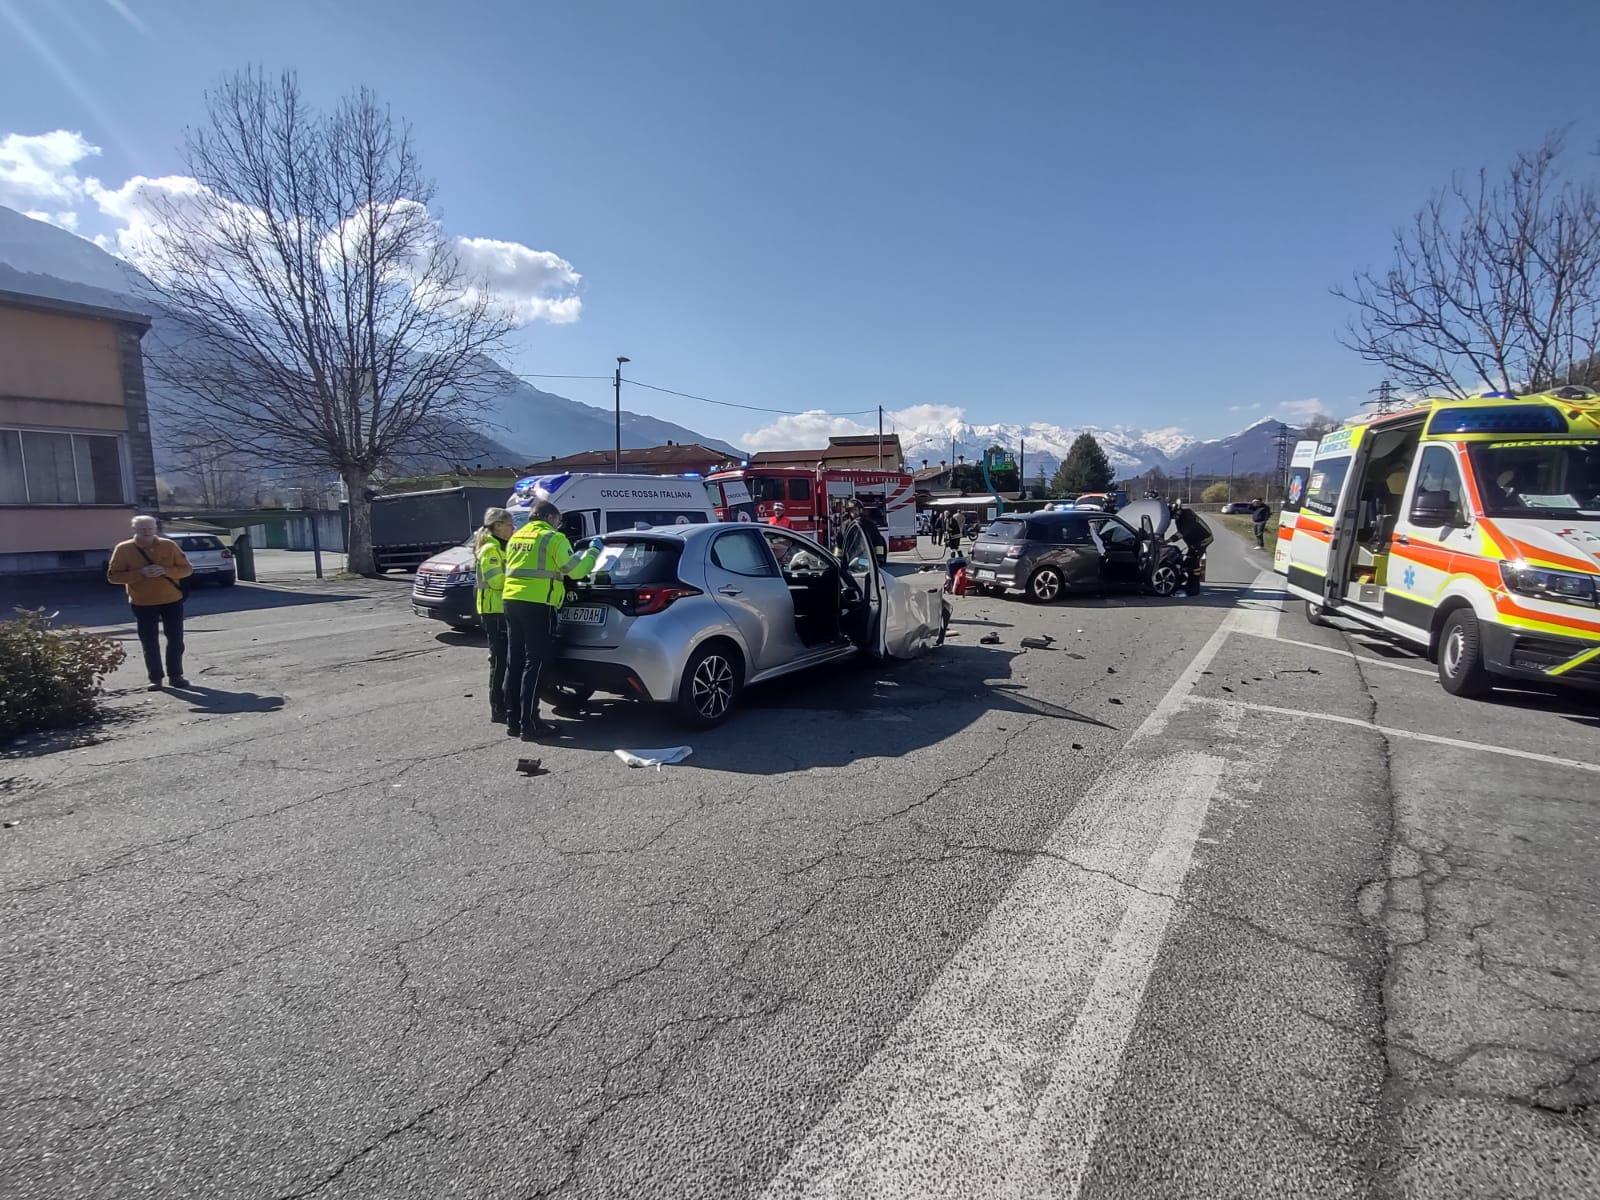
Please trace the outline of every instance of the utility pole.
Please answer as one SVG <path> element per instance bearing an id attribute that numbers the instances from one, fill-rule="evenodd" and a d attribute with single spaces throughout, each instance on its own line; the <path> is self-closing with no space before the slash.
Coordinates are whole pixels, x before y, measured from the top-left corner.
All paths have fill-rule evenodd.
<path id="1" fill-rule="evenodd" d="M 1289 427 L 1280 420 L 1278 432 L 1275 436 L 1276 452 L 1276 481 L 1281 485 L 1287 472 L 1289 460 Z M 1270 504 L 1272 497 L 1272 489 L 1274 480 L 1269 478 L 1265 500 Z"/>
<path id="2" fill-rule="evenodd" d="M 1192 464 L 1185 466 L 1185 483 L 1186 503 L 1192 503 L 1192 473 L 1193 469 Z"/>
<path id="3" fill-rule="evenodd" d="M 1389 379 L 1382 379 L 1377 388 L 1369 390 L 1369 395 L 1375 396 L 1373 400 L 1364 402 L 1363 406 L 1374 408 L 1375 415 L 1381 416 L 1393 411 L 1400 406 L 1401 401 L 1394 396 L 1393 385 Z"/>
<path id="4" fill-rule="evenodd" d="M 1228 499 L 1231 503 L 1234 500 L 1233 491 L 1237 451 L 1235 448 L 1230 455 L 1230 467 L 1228 483 Z"/>
<path id="5" fill-rule="evenodd" d="M 619 355 L 616 360 L 617 364 L 614 377 L 614 416 L 615 424 L 614 467 L 615 473 L 621 474 L 620 398 L 621 370 L 622 365 L 631 362 L 629 358 Z"/>
<path id="6" fill-rule="evenodd" d="M 1025 470 L 1026 460 L 1025 448 L 1026 444 L 1025 438 L 1019 438 L 1018 477 L 1018 500 L 1027 499 Z"/>
<path id="7" fill-rule="evenodd" d="M 878 454 L 878 468 L 880 472 L 884 469 L 883 417 L 883 408 L 881 404 L 877 406 L 878 428 L 877 436 Z"/>

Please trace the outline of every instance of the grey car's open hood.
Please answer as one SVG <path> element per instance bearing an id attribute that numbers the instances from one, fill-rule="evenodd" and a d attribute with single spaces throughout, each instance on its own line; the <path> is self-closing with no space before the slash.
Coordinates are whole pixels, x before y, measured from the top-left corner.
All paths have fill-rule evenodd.
<path id="1" fill-rule="evenodd" d="M 1171 511 L 1164 501 L 1157 499 L 1143 499 L 1129 503 L 1118 511 L 1115 515 L 1137 530 L 1142 531 L 1142 518 L 1149 517 L 1153 533 L 1158 537 L 1164 537 L 1171 522 Z"/>

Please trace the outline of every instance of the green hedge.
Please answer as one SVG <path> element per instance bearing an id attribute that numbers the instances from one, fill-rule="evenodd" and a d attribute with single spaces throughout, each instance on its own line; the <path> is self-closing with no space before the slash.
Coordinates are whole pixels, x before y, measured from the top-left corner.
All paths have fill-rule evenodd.
<path id="1" fill-rule="evenodd" d="M 71 627 L 55 629 L 50 626 L 54 616 L 41 610 L 18 609 L 16 617 L 0 622 L 0 742 L 39 730 L 82 724 L 98 716 L 102 681 L 127 657 L 124 647 L 113 639 Z"/>

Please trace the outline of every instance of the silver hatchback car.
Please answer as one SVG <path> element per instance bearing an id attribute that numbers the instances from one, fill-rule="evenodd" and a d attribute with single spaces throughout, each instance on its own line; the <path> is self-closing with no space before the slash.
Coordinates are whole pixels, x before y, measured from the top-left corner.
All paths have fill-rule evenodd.
<path id="1" fill-rule="evenodd" d="M 941 573 L 922 572 L 909 564 L 879 564 L 863 531 L 853 524 L 845 529 L 843 556 L 838 558 L 804 535 L 777 527 L 730 522 L 666 527 L 607 535 L 592 575 L 574 587 L 557 616 L 557 649 L 549 668 L 550 685 L 560 693 L 582 699 L 596 691 L 675 706 L 685 722 L 702 727 L 717 724 L 729 714 L 746 685 L 864 653 L 877 657 L 913 657 L 942 642 L 950 614 Z"/>

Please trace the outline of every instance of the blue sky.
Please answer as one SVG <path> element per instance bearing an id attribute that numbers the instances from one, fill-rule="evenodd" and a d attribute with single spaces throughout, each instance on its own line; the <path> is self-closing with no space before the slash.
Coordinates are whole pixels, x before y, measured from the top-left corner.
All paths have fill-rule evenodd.
<path id="1" fill-rule="evenodd" d="M 113 190 L 130 176 L 182 173 L 179 144 L 208 84 L 239 65 L 294 66 L 317 97 L 369 82 L 413 124 L 450 233 L 516 242 L 572 264 L 582 315 L 563 324 L 539 319 L 518 333 L 514 361 L 523 372 L 604 373 L 617 353 L 630 355 L 637 379 L 713 397 L 783 409 L 956 406 L 971 420 L 1178 426 L 1211 436 L 1314 398 L 1345 412 L 1378 376 L 1334 341 L 1344 313 L 1327 289 L 1355 267 L 1386 262 L 1390 230 L 1455 170 L 1500 165 L 1553 128 L 1573 123 L 1571 167 L 1592 172 L 1600 119 L 1581 59 L 1600 42 L 1600 3 L 1445 2 L 1071 4 L 992 2 L 493 3 L 156 0 L 0 0 L 0 135 L 74 131 L 101 150 L 75 167 Z M 770 419 L 634 390 L 624 403 L 736 441 Z M 574 381 L 547 386 L 577 399 L 609 404 L 609 385 Z M 1574 55 L 1569 75 L 1527 67 L 1566 48 Z M 80 231 L 105 233 L 112 216 L 86 209 Z"/>

